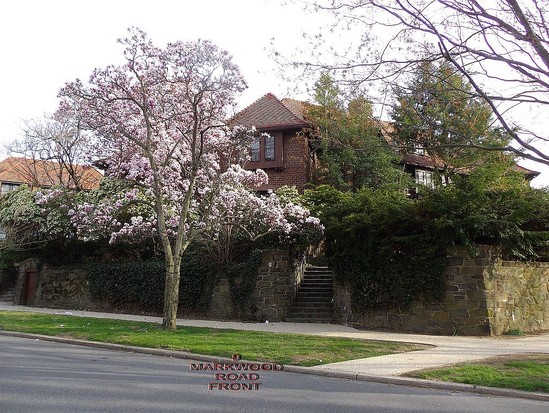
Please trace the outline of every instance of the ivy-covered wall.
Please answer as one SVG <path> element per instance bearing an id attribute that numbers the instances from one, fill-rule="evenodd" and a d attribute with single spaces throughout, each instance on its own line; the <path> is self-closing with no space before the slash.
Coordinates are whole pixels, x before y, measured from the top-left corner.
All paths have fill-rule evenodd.
<path id="1" fill-rule="evenodd" d="M 291 259 L 288 251 L 280 250 L 259 251 L 255 250 L 241 263 L 232 265 L 221 273 L 198 259 L 188 260 L 182 268 L 180 290 L 180 313 L 188 312 L 212 317 L 259 321 L 284 321 L 302 276 L 302 267 Z M 155 261 L 137 262 L 116 262 L 84 263 L 76 265 L 58 266 L 32 264 L 39 269 L 34 305 L 65 308 L 156 313 L 162 312 L 164 267 L 162 262 Z"/>
<path id="2" fill-rule="evenodd" d="M 441 302 L 415 302 L 406 310 L 379 310 L 357 311 L 351 301 L 350 285 L 336 282 L 334 302 L 336 319 L 341 323 L 362 328 L 387 329 L 398 331 L 409 331 L 432 334 L 489 335 L 499 335 L 510 331 L 535 332 L 549 329 L 549 263 L 531 263 L 503 261 L 494 247 L 482 247 L 478 256 L 474 258 L 469 257 L 465 248 L 453 248 L 448 251 L 447 264 L 445 272 L 445 296 Z"/>
<path id="3" fill-rule="evenodd" d="M 222 277 L 214 288 L 207 315 L 214 318 L 234 318 L 264 322 L 265 321 L 285 321 L 291 305 L 303 276 L 303 263 L 299 261 L 292 261 L 288 251 L 280 250 L 261 251 L 260 264 L 255 277 L 253 287 L 249 288 L 247 294 L 235 295 L 235 282 L 240 279 L 231 280 L 226 277 Z"/>

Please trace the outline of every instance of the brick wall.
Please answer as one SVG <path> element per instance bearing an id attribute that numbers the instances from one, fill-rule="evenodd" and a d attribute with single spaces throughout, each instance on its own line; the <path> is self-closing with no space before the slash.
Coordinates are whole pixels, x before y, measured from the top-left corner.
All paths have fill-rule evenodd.
<path id="1" fill-rule="evenodd" d="M 269 177 L 269 184 L 264 189 L 269 189 L 276 190 L 282 186 L 287 185 L 297 187 L 299 192 L 303 192 L 305 186 L 310 180 L 310 174 L 309 151 L 307 140 L 301 135 L 294 131 L 288 131 L 283 134 L 283 146 L 284 150 L 283 157 L 284 157 L 283 168 L 279 169 L 266 169 L 265 171 Z"/>

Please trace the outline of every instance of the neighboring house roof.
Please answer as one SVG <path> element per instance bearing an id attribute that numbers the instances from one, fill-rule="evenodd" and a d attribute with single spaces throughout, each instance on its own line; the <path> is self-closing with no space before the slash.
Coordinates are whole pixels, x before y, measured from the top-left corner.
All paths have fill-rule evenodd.
<path id="1" fill-rule="evenodd" d="M 10 157 L 0 162 L 0 181 L 17 184 L 26 184 L 31 186 L 46 187 L 50 187 L 55 185 L 70 186 L 75 186 L 70 181 L 68 173 L 60 174 L 61 166 L 58 162 L 51 161 L 35 160 L 27 158 Z M 91 166 L 74 165 L 75 171 L 80 179 L 80 184 L 83 189 L 93 189 L 99 187 L 99 182 L 103 177 L 101 173 Z"/>
<path id="2" fill-rule="evenodd" d="M 425 155 L 410 153 L 402 153 L 402 161 L 404 164 L 433 169 L 436 168 L 443 168 L 443 162 L 438 159 L 434 160 L 430 157 Z"/>
<path id="3" fill-rule="evenodd" d="M 528 169 L 517 164 L 513 165 L 512 170 L 524 174 L 528 180 L 531 180 L 536 177 L 540 175 L 541 172 Z"/>
<path id="4" fill-rule="evenodd" d="M 296 101 L 289 99 L 280 100 L 270 93 L 268 93 L 235 115 L 229 122 L 229 124 L 239 124 L 248 127 L 254 127 L 260 131 L 300 128 L 310 125 L 302 116 L 303 109 L 298 107 Z"/>
<path id="5" fill-rule="evenodd" d="M 442 160 L 438 159 L 434 160 L 431 157 L 424 155 L 409 153 L 405 153 L 402 155 L 403 159 L 403 163 L 405 164 L 431 169 L 441 168 L 443 164 Z M 393 134 L 395 133 L 395 129 L 393 123 L 388 121 L 379 121 L 382 136 L 391 144 L 394 144 Z M 528 169 L 517 164 L 514 164 L 511 168 L 513 171 L 524 174 L 526 179 L 531 180 L 541 174 L 540 172 Z M 462 173 L 470 173 L 470 168 L 466 168 Z"/>

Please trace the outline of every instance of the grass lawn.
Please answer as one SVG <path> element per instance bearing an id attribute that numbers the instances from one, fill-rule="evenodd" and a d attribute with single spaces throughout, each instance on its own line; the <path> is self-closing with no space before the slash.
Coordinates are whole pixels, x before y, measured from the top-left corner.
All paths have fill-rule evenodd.
<path id="1" fill-rule="evenodd" d="M 84 339 L 95 341 L 186 351 L 199 354 L 228 357 L 236 353 L 241 355 L 245 360 L 267 361 L 291 365 L 310 366 L 417 350 L 429 348 L 425 345 L 394 342 L 373 341 L 291 334 L 191 327 L 180 327 L 175 331 L 162 330 L 158 324 L 151 323 L 77 317 L 73 316 L 0 311 L 0 330 L 5 330 Z"/>
<path id="2" fill-rule="evenodd" d="M 475 363 L 462 364 L 444 368 L 418 371 L 407 374 L 407 376 L 425 379 L 448 381 L 493 387 L 501 387 L 529 391 L 544 392 L 549 393 L 549 354 L 526 354 L 522 355 L 501 356 Z"/>

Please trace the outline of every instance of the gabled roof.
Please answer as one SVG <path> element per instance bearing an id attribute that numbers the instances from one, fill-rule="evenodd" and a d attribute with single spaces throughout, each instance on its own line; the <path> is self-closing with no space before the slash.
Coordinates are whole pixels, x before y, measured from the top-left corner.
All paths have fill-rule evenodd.
<path id="1" fill-rule="evenodd" d="M 58 162 L 16 157 L 10 157 L 0 162 L 0 181 L 17 184 L 25 184 L 37 187 L 50 187 L 55 185 L 59 185 L 72 187 L 75 183 L 71 183 L 67 173 L 60 174 L 62 166 Z M 98 188 L 99 182 L 102 178 L 101 173 L 91 166 L 74 165 L 75 171 L 80 179 L 79 185 L 84 189 L 91 189 Z"/>
<path id="2" fill-rule="evenodd" d="M 260 131 L 290 129 L 301 128 L 310 125 L 299 114 L 298 105 L 293 105 L 293 102 L 299 102 L 290 99 L 286 99 L 287 105 L 272 94 L 268 93 L 235 115 L 228 123 L 233 125 L 238 124 L 248 127 L 254 127 Z"/>

